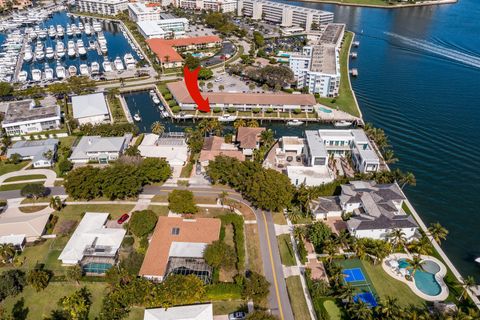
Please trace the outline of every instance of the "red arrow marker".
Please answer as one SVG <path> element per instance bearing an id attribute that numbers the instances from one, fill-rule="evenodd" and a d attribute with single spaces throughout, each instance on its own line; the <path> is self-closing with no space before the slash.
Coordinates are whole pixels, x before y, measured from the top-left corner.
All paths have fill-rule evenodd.
<path id="1" fill-rule="evenodd" d="M 204 112 L 210 112 L 210 106 L 208 98 L 204 99 L 202 96 L 198 86 L 198 74 L 201 68 L 202 67 L 198 67 L 192 71 L 186 66 L 184 68 L 184 81 L 186 85 L 188 91 L 190 95 L 198 107 L 198 110 Z"/>

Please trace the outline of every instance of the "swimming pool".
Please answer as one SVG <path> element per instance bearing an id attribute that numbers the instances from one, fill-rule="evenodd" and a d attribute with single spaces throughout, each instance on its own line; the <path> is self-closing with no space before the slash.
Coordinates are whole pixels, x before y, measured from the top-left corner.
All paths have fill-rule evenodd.
<path id="1" fill-rule="evenodd" d="M 319 107 L 319 110 L 324 113 L 332 113 L 332 110 L 322 107 Z"/>
<path id="2" fill-rule="evenodd" d="M 435 262 L 431 260 L 423 260 L 423 270 L 417 270 L 414 275 L 415 282 L 415 286 L 424 294 L 432 296 L 436 296 L 440 294 L 442 290 L 440 285 L 435 278 L 435 274 L 437 274 L 441 269 L 439 265 Z M 404 268 L 408 269 L 409 265 L 406 259 L 398 259 L 399 268 Z"/>
<path id="3" fill-rule="evenodd" d="M 106 273 L 112 266 L 112 264 L 108 263 L 98 263 L 92 262 L 83 266 L 83 270 L 87 273 L 102 274 Z"/>

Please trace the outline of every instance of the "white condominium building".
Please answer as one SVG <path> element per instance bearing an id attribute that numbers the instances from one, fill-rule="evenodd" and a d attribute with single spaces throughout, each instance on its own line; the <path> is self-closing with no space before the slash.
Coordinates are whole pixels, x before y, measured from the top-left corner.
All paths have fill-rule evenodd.
<path id="1" fill-rule="evenodd" d="M 338 95 L 341 74 L 340 73 L 340 63 L 339 59 L 341 42 L 344 34 L 345 25 L 341 24 L 328 24 L 320 33 L 317 37 L 317 44 L 304 47 L 302 53 L 289 55 L 289 68 L 293 71 L 298 88 L 308 88 L 308 92 L 318 94 L 323 97 L 333 97 Z"/>
<path id="2" fill-rule="evenodd" d="M 128 3 L 128 11 L 130 19 L 135 22 L 148 21 L 155 21 L 160 19 L 161 7 L 141 2 Z"/>
<path id="3" fill-rule="evenodd" d="M 333 22 L 334 14 L 330 12 L 297 6 L 276 2 L 264 0 L 238 0 L 237 14 L 241 16 L 248 16 L 255 20 L 264 20 L 279 24 L 284 27 L 298 26 L 303 28 L 307 31 L 311 30 L 313 25 L 319 26 L 322 24 L 331 23 Z"/>
<path id="4" fill-rule="evenodd" d="M 127 10 L 128 0 L 76 0 L 75 3 L 79 11 L 105 15 L 116 15 L 121 12 Z"/>
<path id="5" fill-rule="evenodd" d="M 146 39 L 159 38 L 163 39 L 166 38 L 176 38 L 183 37 L 189 29 L 189 23 L 188 19 L 184 18 L 170 18 L 168 19 L 164 19 L 153 21 L 143 21 L 137 22 L 138 27 L 140 32 Z"/>
<path id="6" fill-rule="evenodd" d="M 237 8 L 237 0 L 178 0 L 176 3 L 178 7 L 187 9 L 200 10 L 206 10 L 222 12 L 235 12 Z"/>

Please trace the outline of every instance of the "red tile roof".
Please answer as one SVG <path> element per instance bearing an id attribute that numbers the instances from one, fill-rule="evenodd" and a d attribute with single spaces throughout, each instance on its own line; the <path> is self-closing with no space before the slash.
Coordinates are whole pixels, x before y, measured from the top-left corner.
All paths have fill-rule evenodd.
<path id="1" fill-rule="evenodd" d="M 199 160 L 201 162 L 214 160 L 218 156 L 226 156 L 238 159 L 238 160 L 243 161 L 246 159 L 242 152 L 233 148 L 224 148 L 225 141 L 223 137 L 212 136 L 205 138 L 203 147 L 200 153 Z"/>
<path id="2" fill-rule="evenodd" d="M 260 136 L 262 132 L 266 130 L 265 128 L 261 127 L 254 128 L 248 127 L 239 127 L 237 130 L 237 136 L 236 141 L 240 143 L 240 148 L 245 149 L 252 149 L 256 148 L 257 144 L 260 140 Z"/>

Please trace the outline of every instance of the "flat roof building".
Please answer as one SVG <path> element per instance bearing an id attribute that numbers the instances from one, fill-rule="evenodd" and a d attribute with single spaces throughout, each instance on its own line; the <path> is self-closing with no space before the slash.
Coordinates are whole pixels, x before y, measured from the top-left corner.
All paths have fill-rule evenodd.
<path id="1" fill-rule="evenodd" d="M 87 124 L 87 123 L 95 125 L 100 123 L 109 122 L 111 118 L 109 110 L 103 93 L 95 93 L 93 94 L 74 96 L 71 99 L 72 102 L 73 118 L 77 120 L 80 125 Z"/>
<path id="2" fill-rule="evenodd" d="M 212 303 L 206 303 L 204 304 L 187 305 L 181 306 L 177 306 L 171 307 L 167 309 L 163 308 L 145 309 L 144 316 L 143 320 L 213 320 L 213 308 Z"/>
<path id="3" fill-rule="evenodd" d="M 90 136 L 83 136 L 77 145 L 73 149 L 71 156 L 68 159 L 74 163 L 87 163 L 92 161 L 105 164 L 111 161 L 117 160 L 128 146 L 132 138 L 132 134 L 128 133 L 121 137 L 112 137 Z"/>
<path id="4" fill-rule="evenodd" d="M 128 11 L 130 19 L 135 22 L 150 21 L 155 21 L 160 19 L 160 14 L 162 11 L 160 4 L 143 2 L 136 2 L 128 3 Z"/>
<path id="5" fill-rule="evenodd" d="M 185 9 L 198 10 L 203 10 L 221 12 L 225 13 L 234 12 L 237 10 L 237 0 L 177 0 L 176 3 L 177 6 Z"/>
<path id="6" fill-rule="evenodd" d="M 147 39 L 160 38 L 160 39 L 169 38 L 176 38 L 184 36 L 189 29 L 189 23 L 188 19 L 184 18 L 171 18 L 169 19 L 165 19 L 149 21 L 143 21 L 137 22 L 138 27 L 141 34 Z"/>
<path id="7" fill-rule="evenodd" d="M 47 167 L 51 167 L 55 161 L 58 143 L 59 141 L 56 139 L 49 139 L 45 140 L 39 140 L 19 141 L 14 143 L 7 151 L 7 157 L 10 158 L 15 154 L 19 154 L 22 160 L 31 160 L 35 168 Z"/>
<path id="8" fill-rule="evenodd" d="M 121 12 L 127 10 L 128 6 L 128 0 L 75 0 L 75 4 L 79 12 L 80 11 L 105 15 L 116 15 Z"/>
<path id="9" fill-rule="evenodd" d="M 167 133 L 161 136 L 154 134 L 145 134 L 141 144 L 138 146 L 141 156 L 149 158 L 159 158 L 164 159 L 168 162 L 170 166 L 181 166 L 185 165 L 188 158 L 188 146 L 183 135 L 173 136 Z"/>

